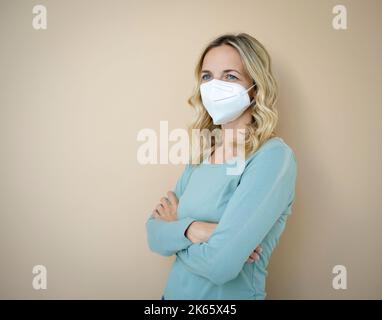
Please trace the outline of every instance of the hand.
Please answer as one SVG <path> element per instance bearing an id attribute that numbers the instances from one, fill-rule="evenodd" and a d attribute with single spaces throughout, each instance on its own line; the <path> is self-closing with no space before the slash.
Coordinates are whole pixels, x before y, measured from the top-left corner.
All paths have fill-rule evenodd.
<path id="1" fill-rule="evenodd" d="M 260 258 L 260 254 L 262 251 L 262 247 L 261 249 L 260 244 L 251 254 L 247 260 L 246 262 L 251 263 L 252 263 L 259 260 Z"/>
<path id="2" fill-rule="evenodd" d="M 195 221 L 190 224 L 185 233 L 187 238 L 194 243 L 207 242 L 209 238 L 215 229 L 217 225 L 216 223 L 212 223 L 201 221 Z M 251 254 L 248 258 L 246 262 L 251 263 L 260 260 L 260 254 L 262 251 L 260 244 Z"/>
<path id="3" fill-rule="evenodd" d="M 188 239 L 194 243 L 207 242 L 210 236 L 216 228 L 217 224 L 215 223 L 206 222 L 202 221 L 193 221 L 186 230 L 185 235 Z"/>
<path id="4" fill-rule="evenodd" d="M 167 194 L 168 197 L 161 197 L 160 202 L 153 211 L 152 215 L 154 218 L 163 220 L 168 221 L 172 221 L 177 220 L 177 213 L 178 201 L 177 197 L 175 193 L 171 191 L 168 191 Z"/>

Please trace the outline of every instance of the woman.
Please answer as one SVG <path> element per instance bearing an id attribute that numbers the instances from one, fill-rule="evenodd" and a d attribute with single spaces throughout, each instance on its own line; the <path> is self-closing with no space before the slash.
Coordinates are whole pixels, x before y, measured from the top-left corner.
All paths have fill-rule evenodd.
<path id="1" fill-rule="evenodd" d="M 278 114 L 275 105 L 277 97 L 277 86 L 271 71 L 270 58 L 265 48 L 254 38 L 243 33 L 237 35 L 229 34 L 220 36 L 209 44 L 202 53 L 195 70 L 196 80 L 195 90 L 188 103 L 196 109 L 197 117 L 190 129 L 222 129 L 209 148 L 204 145 L 199 155 L 204 161 L 198 164 L 187 164 L 173 191 L 169 191 L 161 200 L 146 223 L 148 242 L 151 250 L 165 256 L 176 255 L 167 282 L 162 299 L 262 299 L 266 298 L 265 283 L 269 259 L 283 231 L 294 201 L 297 170 L 296 158 L 291 148 L 280 138 L 275 135 Z M 239 157 L 233 146 L 241 145 L 236 139 L 230 143 L 225 137 L 226 130 L 240 131 L 246 129 L 242 145 L 245 151 L 244 160 L 245 166 L 243 171 L 236 175 L 226 174 L 229 161 Z"/>

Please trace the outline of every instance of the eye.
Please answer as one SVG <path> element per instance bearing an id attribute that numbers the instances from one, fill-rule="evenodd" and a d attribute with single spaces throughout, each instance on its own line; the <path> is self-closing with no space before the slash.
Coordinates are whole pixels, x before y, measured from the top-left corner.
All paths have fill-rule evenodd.
<path id="1" fill-rule="evenodd" d="M 232 74 L 227 74 L 227 76 L 226 76 L 228 80 L 238 80 L 238 78 Z"/>
<path id="2" fill-rule="evenodd" d="M 205 81 L 209 80 L 210 75 L 208 74 L 203 74 L 201 78 L 204 82 Z"/>

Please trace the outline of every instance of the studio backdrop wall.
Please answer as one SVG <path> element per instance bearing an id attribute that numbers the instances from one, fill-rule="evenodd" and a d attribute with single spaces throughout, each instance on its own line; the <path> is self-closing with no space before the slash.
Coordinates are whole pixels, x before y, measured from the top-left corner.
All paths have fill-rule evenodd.
<path id="1" fill-rule="evenodd" d="M 137 151 L 142 143 L 136 139 L 141 129 L 150 128 L 159 134 L 160 121 L 166 121 L 169 130 L 188 127 L 195 113 L 187 103 L 194 84 L 194 68 L 203 47 L 219 34 L 245 32 L 262 42 L 271 55 L 273 71 L 279 87 L 278 109 L 280 114 L 278 134 L 295 152 L 298 163 L 296 198 L 292 214 L 270 262 L 267 289 L 269 299 L 325 299 L 382 298 L 381 213 L 381 107 L 382 45 L 380 40 L 382 1 L 280 0 L 223 1 L 73 0 L 0 0 L 0 298 L 55 299 L 101 298 L 110 299 L 159 299 L 174 257 L 163 257 L 150 251 L 146 239 L 145 221 L 161 197 L 174 186 L 185 165 L 163 164 L 142 165 L 137 160 Z M 33 287 L 34 266 L 45 266 L 47 274 L 47 289 L 37 290 Z M 335 266 L 346 267 L 347 289 L 336 289 L 333 285 Z M 33 8 L 39 5 L 46 8 L 46 28 L 35 29 Z M 334 27 L 337 4 L 346 8 L 346 29 Z"/>

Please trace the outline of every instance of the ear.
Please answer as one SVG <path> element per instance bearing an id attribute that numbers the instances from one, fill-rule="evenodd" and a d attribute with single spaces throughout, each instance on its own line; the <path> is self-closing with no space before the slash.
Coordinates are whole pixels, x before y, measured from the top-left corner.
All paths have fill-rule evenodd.
<path id="1" fill-rule="evenodd" d="M 251 105 L 254 106 L 256 105 L 256 101 L 255 100 L 257 93 L 257 86 L 254 80 L 253 83 L 254 84 L 256 85 L 251 89 L 252 94 L 251 97 Z"/>
<path id="2" fill-rule="evenodd" d="M 253 89 L 252 87 L 254 94 L 254 98 L 257 92 L 258 87 L 257 89 L 257 84 L 254 79 L 252 85 L 254 85 Z"/>
<path id="3" fill-rule="evenodd" d="M 255 85 L 252 89 L 251 91 L 253 92 L 252 96 L 253 100 L 256 96 L 257 92 L 257 85 L 255 81 L 253 79 L 253 83 L 251 84 Z"/>

